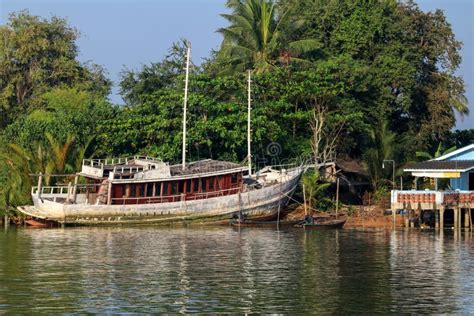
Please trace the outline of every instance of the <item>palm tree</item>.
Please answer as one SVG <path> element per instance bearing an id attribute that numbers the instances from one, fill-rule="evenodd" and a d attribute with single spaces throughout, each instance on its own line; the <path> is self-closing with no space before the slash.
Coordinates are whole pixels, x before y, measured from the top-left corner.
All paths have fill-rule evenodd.
<path id="1" fill-rule="evenodd" d="M 45 133 L 45 137 L 47 141 L 47 148 L 40 142 L 34 144 L 29 148 L 24 148 L 21 146 L 13 143 L 6 146 L 6 150 L 0 153 L 0 162 L 5 164 L 8 169 L 9 177 L 7 184 L 0 191 L 2 203 L 4 208 L 9 208 L 29 202 L 31 187 L 36 184 L 35 179 L 31 177 L 31 174 L 37 174 L 41 172 L 45 174 L 44 180 L 46 185 L 54 185 L 53 179 L 50 175 L 54 173 L 72 173 L 74 168 L 75 162 L 83 158 L 78 156 L 85 153 L 85 149 L 82 147 L 75 146 L 75 137 L 69 134 L 65 142 L 61 142 L 56 139 L 49 133 Z"/>
<path id="2" fill-rule="evenodd" d="M 49 133 L 45 133 L 45 136 L 49 144 L 50 149 L 50 153 L 48 161 L 46 165 L 45 172 L 45 181 L 47 185 L 51 183 L 51 178 L 50 174 L 59 173 L 70 173 L 74 172 L 74 166 L 70 163 L 71 159 L 70 155 L 72 151 L 75 140 L 75 137 L 71 135 L 68 135 L 66 140 L 63 144 L 57 140 Z"/>
<path id="3" fill-rule="evenodd" d="M 288 11 L 282 14 L 277 14 L 275 7 L 275 3 L 271 0 L 228 0 L 227 5 L 232 10 L 232 14 L 222 14 L 232 25 L 218 30 L 224 37 L 219 57 L 222 59 L 225 67 L 224 72 L 241 72 L 251 68 L 257 73 L 265 72 L 271 69 L 277 64 L 278 60 L 283 60 L 304 63 L 309 63 L 303 59 L 297 57 L 299 54 L 314 50 L 320 47 L 319 42 L 313 39 L 303 39 L 285 43 L 281 31 L 282 26 L 286 24 L 290 30 L 295 30 L 302 25 L 301 21 L 296 22 L 289 25 L 287 18 Z"/>
<path id="4" fill-rule="evenodd" d="M 363 157 L 365 163 L 367 167 L 374 190 L 377 190 L 378 186 L 383 178 L 384 171 L 382 170 L 383 160 L 390 159 L 393 157 L 393 151 L 395 138 L 395 134 L 389 130 L 387 121 L 381 121 L 376 128 L 370 131 L 369 135 L 371 143 L 371 148 L 367 149 Z"/>
<path id="5" fill-rule="evenodd" d="M 301 179 L 301 183 L 304 189 L 304 193 L 307 199 L 309 205 L 309 209 L 312 210 L 314 205 L 318 204 L 318 200 L 325 199 L 325 192 L 329 187 L 331 183 L 320 183 L 320 175 L 318 171 L 313 171 L 315 172 L 310 172 L 304 175 Z"/>

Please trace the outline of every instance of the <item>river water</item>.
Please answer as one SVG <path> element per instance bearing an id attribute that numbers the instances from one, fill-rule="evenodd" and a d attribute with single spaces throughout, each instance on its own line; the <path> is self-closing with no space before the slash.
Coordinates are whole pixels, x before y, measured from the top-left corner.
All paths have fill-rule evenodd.
<path id="1" fill-rule="evenodd" d="M 19 313 L 174 313 L 209 312 L 306 314 L 313 313 L 460 313 L 474 312 L 474 251 L 472 233 L 457 234 L 400 230 L 321 230 L 307 231 L 296 229 L 286 230 L 220 227 L 174 228 L 141 227 L 109 228 L 23 229 L 0 230 L 0 312 Z"/>

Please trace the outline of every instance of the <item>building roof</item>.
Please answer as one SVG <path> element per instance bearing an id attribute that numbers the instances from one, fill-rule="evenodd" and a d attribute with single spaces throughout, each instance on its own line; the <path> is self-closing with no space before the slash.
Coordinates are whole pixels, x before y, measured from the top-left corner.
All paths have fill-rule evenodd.
<path id="1" fill-rule="evenodd" d="M 458 149 L 447 154 L 446 154 L 434 159 L 434 160 L 438 161 L 442 161 L 458 155 L 470 150 L 474 149 L 474 144 L 472 144 Z"/>
<path id="2" fill-rule="evenodd" d="M 414 172 L 421 171 L 430 172 L 445 171 L 464 172 L 469 170 L 474 169 L 474 160 L 445 160 L 441 161 L 437 160 L 431 160 L 427 161 L 419 162 L 407 165 L 404 169 L 405 172 Z"/>

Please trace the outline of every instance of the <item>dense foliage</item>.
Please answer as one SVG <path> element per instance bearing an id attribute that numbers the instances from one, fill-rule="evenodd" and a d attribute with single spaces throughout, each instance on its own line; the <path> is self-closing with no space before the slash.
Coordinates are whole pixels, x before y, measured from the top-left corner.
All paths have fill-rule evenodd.
<path id="1" fill-rule="evenodd" d="M 222 45 L 200 66 L 193 65 L 190 78 L 188 129 L 188 159 L 210 158 L 242 161 L 246 156 L 246 69 L 252 70 L 253 89 L 252 136 L 254 160 L 262 164 L 305 156 L 321 161 L 342 157 L 365 161 L 374 188 L 391 176 L 390 170 L 381 168 L 384 159 L 394 159 L 398 165 L 417 159 L 415 152 L 434 153 L 442 142 L 444 148 L 459 147 L 474 141 L 473 131 L 451 131 L 455 124 L 455 114 L 469 115 L 463 80 L 456 73 L 461 61 L 460 53 L 461 43 L 457 41 L 442 11 L 422 12 L 414 2 L 383 1 L 267 0 L 228 0 L 229 14 L 223 15 L 230 23 L 219 31 L 223 36 Z M 54 17 L 48 20 L 21 12 L 11 15 L 7 25 L 0 26 L 0 122 L 2 146 L 0 177 L 0 201 L 5 209 L 28 202 L 29 187 L 34 181 L 28 174 L 42 172 L 69 172 L 77 168 L 82 157 L 105 157 L 147 154 L 177 163 L 181 155 L 185 41 L 174 43 L 165 58 L 136 70 L 124 69 L 119 86 L 125 105 L 116 107 L 107 100 L 111 85 L 102 67 L 77 61 L 77 32 L 62 18 Z"/>

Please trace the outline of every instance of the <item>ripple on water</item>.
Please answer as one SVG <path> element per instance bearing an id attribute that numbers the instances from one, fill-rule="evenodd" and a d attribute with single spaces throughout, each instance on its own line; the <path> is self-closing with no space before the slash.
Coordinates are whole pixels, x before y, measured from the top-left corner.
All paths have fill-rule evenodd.
<path id="1" fill-rule="evenodd" d="M 473 312 L 474 290 L 472 235 L 437 234 L 433 232 L 373 230 L 305 231 L 295 229 L 279 232 L 272 229 L 236 229 L 224 227 L 172 228 L 142 227 L 78 228 L 50 230 L 12 230 L 0 233 L 0 310 L 15 313 L 53 312 L 120 313 L 144 312 L 181 313 L 199 312 L 322 313 L 379 312 L 428 313 Z"/>

